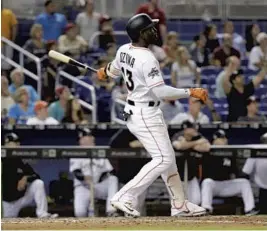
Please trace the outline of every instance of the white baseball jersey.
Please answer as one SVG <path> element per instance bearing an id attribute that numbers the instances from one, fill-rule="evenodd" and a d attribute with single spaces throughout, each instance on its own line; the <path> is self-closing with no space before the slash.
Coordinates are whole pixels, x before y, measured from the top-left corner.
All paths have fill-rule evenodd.
<path id="1" fill-rule="evenodd" d="M 92 159 L 92 167 L 91 164 L 91 159 L 87 158 L 71 158 L 70 161 L 70 167 L 69 171 L 72 172 L 75 170 L 80 169 L 84 176 L 93 176 L 93 179 L 94 183 L 98 183 L 101 175 L 105 172 L 109 172 L 113 170 L 113 168 L 109 160 L 105 158 L 96 159 Z M 78 186 L 83 184 L 84 183 L 75 178 L 74 181 L 74 187 Z M 93 173 L 92 175 L 92 171 L 93 169 Z"/>
<path id="2" fill-rule="evenodd" d="M 156 59 L 153 53 L 147 48 L 140 47 L 136 47 L 129 43 L 121 46 L 117 52 L 116 57 L 111 64 L 111 68 L 117 72 L 121 72 L 125 81 L 128 91 L 128 99 L 136 102 L 140 102 L 159 101 L 158 97 L 152 92 L 151 88 L 164 83 L 164 81 L 160 70 L 159 63 Z M 110 69 L 110 67 L 107 68 Z"/>

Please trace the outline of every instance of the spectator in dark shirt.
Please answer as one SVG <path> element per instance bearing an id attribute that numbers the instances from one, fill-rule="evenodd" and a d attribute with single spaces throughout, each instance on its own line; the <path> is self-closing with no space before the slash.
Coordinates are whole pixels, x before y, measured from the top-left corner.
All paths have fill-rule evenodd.
<path id="1" fill-rule="evenodd" d="M 251 96 L 246 100 L 247 114 L 247 115 L 238 118 L 238 121 L 243 122 L 266 122 L 267 120 L 265 116 L 261 115 L 259 115 L 259 111 L 258 108 L 260 99 L 255 97 L 256 96 Z"/>
<path id="2" fill-rule="evenodd" d="M 86 124 L 87 122 L 84 117 L 84 114 L 80 104 L 78 100 L 78 99 L 73 98 L 75 99 L 70 99 L 67 104 L 66 109 L 65 116 L 62 120 L 63 123 L 74 123 L 78 125 L 81 124 Z"/>
<path id="3" fill-rule="evenodd" d="M 220 67 L 224 67 L 226 64 L 226 60 L 231 56 L 238 56 L 236 57 L 240 58 L 240 52 L 234 48 L 233 49 L 232 42 L 232 35 L 228 34 L 225 34 L 224 33 L 222 46 L 215 49 L 213 55 L 213 59 L 214 65 Z"/>
<path id="4" fill-rule="evenodd" d="M 209 52 L 213 52 L 216 48 L 220 46 L 219 39 L 217 37 L 217 29 L 216 25 L 212 24 L 206 26 L 204 31 L 204 35 L 206 38 L 206 43 L 205 47 L 211 51 Z"/>
<path id="5" fill-rule="evenodd" d="M 103 50 L 107 50 L 108 48 L 108 44 L 113 43 L 115 43 L 115 37 L 113 33 L 112 19 L 108 16 L 104 16 L 100 18 L 100 32 L 102 32 L 103 33 L 99 35 L 99 47 L 103 49 Z"/>
<path id="6" fill-rule="evenodd" d="M 255 209 L 255 205 L 254 198 L 252 190 L 250 183 L 247 179 L 237 178 L 237 169 L 235 159 L 230 157 L 224 158 L 207 155 L 203 155 L 203 178 L 201 196 L 202 194 L 202 202 L 201 206 L 207 209 L 211 214 L 213 210 L 212 203 L 213 197 L 217 196 L 224 197 L 240 196 L 241 194 L 243 200 L 245 213 L 248 215 L 254 215 L 258 213 Z M 229 143 L 228 142 L 226 137 L 224 131 L 220 130 L 213 135 L 213 145 L 223 145 L 223 143 L 217 141 L 218 139 L 222 140 L 226 140 L 225 144 Z"/>
<path id="7" fill-rule="evenodd" d="M 159 23 L 156 25 L 160 36 L 159 37 L 161 38 L 158 44 L 155 45 L 163 46 L 162 45 L 165 40 L 167 33 L 166 20 L 165 11 L 164 13 L 163 9 L 159 8 L 158 4 L 158 0 L 149 0 L 148 3 L 141 5 L 136 12 L 137 14 L 142 13 L 148 14 L 152 19 L 159 19 Z"/>
<path id="8" fill-rule="evenodd" d="M 267 66 L 264 66 L 264 67 L 258 75 L 251 81 L 247 84 L 244 83 L 243 71 L 241 69 L 235 72 L 230 73 L 230 75 L 228 71 L 224 76 L 223 83 L 223 87 L 225 94 L 226 94 L 229 107 L 228 108 L 229 111 L 228 116 L 228 121 L 237 121 L 237 119 L 241 116 L 246 116 L 247 114 L 246 102 L 249 97 L 254 94 L 255 88 L 257 88 L 263 80 L 265 76 L 267 73 Z M 229 64 L 233 66 L 233 63 Z"/>
<path id="9" fill-rule="evenodd" d="M 28 164 L 23 162 L 23 160 L 18 158 L 3 158 L 2 161 L 2 185 L 3 213 L 5 218 L 18 217 L 19 213 L 22 208 L 30 205 L 34 201 L 36 205 L 36 213 L 37 217 L 42 218 L 54 218 L 58 217 L 58 214 L 51 214 L 47 212 L 47 201 L 45 192 L 44 183 L 40 178 L 38 174 L 34 172 L 33 168 Z M 5 147 L 18 147 L 20 144 L 19 137 L 14 133 L 10 133 L 5 135 Z"/>
<path id="10" fill-rule="evenodd" d="M 246 44 L 246 48 L 247 52 L 250 52 L 251 51 L 253 47 L 257 45 L 257 41 L 256 38 L 259 33 L 260 33 L 260 29 L 258 25 L 259 24 L 250 24 L 252 25 L 247 25 L 246 28 L 245 34 Z"/>

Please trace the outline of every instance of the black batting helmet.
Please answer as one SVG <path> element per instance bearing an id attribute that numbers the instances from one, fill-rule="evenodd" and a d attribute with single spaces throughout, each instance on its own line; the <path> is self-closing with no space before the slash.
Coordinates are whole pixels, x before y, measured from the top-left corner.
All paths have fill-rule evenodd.
<path id="1" fill-rule="evenodd" d="M 143 13 L 142 14 L 138 14 L 129 19 L 129 20 L 126 26 L 126 30 L 128 34 L 128 35 L 133 42 L 137 42 L 142 32 L 150 28 L 153 28 L 159 21 L 159 19 L 150 19 L 152 18 L 148 15 Z"/>

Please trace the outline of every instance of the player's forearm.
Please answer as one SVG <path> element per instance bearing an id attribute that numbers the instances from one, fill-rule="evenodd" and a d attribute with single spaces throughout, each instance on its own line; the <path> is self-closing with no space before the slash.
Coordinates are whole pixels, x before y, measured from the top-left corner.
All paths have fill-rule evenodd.
<path id="1" fill-rule="evenodd" d="M 163 84 L 152 88 L 153 93 L 161 99 L 174 100 L 176 100 L 182 98 L 188 98 L 190 95 L 190 90 L 188 89 L 179 89 Z"/>

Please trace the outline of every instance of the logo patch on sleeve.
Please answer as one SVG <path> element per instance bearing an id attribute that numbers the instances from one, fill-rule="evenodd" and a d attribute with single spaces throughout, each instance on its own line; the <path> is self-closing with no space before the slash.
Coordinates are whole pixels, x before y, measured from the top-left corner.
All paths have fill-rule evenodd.
<path id="1" fill-rule="evenodd" d="M 148 77 L 151 77 L 152 79 L 156 76 L 159 76 L 159 69 L 158 71 L 157 67 L 153 67 L 155 68 L 152 68 L 148 75 Z"/>

